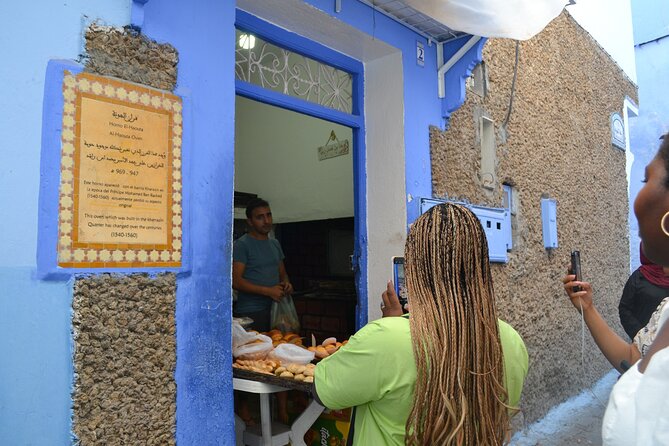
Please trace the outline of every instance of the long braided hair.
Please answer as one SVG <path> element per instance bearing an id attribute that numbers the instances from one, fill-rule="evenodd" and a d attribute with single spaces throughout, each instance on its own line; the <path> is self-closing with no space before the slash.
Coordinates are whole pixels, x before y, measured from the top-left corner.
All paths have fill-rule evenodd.
<path id="1" fill-rule="evenodd" d="M 417 219 L 409 232 L 405 248 L 406 283 L 411 307 L 410 327 L 417 372 L 413 406 L 407 421 L 405 443 L 409 445 L 463 445 L 503 444 L 509 420 L 506 404 L 506 392 L 503 386 L 503 361 L 489 264 L 487 243 L 482 226 L 474 214 L 464 206 L 446 203 L 434 207 Z"/>

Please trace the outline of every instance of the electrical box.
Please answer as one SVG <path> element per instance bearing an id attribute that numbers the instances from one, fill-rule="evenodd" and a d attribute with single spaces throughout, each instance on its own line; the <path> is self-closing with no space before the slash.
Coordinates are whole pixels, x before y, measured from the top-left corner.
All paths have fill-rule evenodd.
<path id="1" fill-rule="evenodd" d="M 505 263 L 508 261 L 507 252 L 507 246 L 510 229 L 510 218 L 508 210 L 499 208 L 492 208 L 467 204 L 468 203 L 454 202 L 464 206 L 471 210 L 478 218 L 482 225 L 487 239 L 489 251 L 489 260 L 492 262 Z M 427 198 L 421 198 L 420 205 L 421 214 L 425 212 L 435 205 L 446 202 L 446 200 L 433 199 Z"/>
<path id="2" fill-rule="evenodd" d="M 485 232 L 488 243 L 489 255 L 490 261 L 504 263 L 508 262 L 507 251 L 507 246 L 508 236 L 510 229 L 510 222 L 507 209 L 493 208 L 470 205 L 469 207 L 479 219 Z"/>
<path id="3" fill-rule="evenodd" d="M 541 198 L 542 226 L 544 242 L 544 247 L 548 249 L 556 248 L 558 247 L 557 224 L 557 207 L 556 200 L 547 198 Z"/>

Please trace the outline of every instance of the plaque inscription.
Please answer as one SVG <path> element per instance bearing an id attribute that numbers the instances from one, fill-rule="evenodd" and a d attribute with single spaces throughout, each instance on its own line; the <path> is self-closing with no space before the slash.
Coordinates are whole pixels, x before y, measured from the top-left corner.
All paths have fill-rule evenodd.
<path id="1" fill-rule="evenodd" d="M 62 139 L 58 263 L 62 267 L 181 267 L 182 232 L 181 201 L 181 165 L 182 103 L 179 97 L 169 93 L 110 78 L 83 73 L 75 76 L 66 72 L 63 84 L 64 105 Z"/>

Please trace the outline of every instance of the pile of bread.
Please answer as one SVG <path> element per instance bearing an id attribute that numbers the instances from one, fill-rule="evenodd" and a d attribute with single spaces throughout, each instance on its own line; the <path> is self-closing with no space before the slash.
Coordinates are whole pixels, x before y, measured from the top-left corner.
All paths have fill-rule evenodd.
<path id="1" fill-rule="evenodd" d="M 238 332 L 233 331 L 233 336 L 237 341 L 233 349 L 233 355 L 236 359 L 232 366 L 236 368 L 306 382 L 313 382 L 313 377 L 315 365 L 308 361 L 323 359 L 333 354 L 340 348 L 348 341 L 339 342 L 333 337 L 326 339 L 319 345 L 315 345 L 315 339 L 312 334 L 312 347 L 304 347 L 302 338 L 296 333 L 282 333 L 278 328 L 265 333 L 259 333 L 251 330 L 247 332 L 240 327 L 235 327 Z"/>
<path id="2" fill-rule="evenodd" d="M 281 344 L 288 343 L 296 345 L 303 346 L 303 342 L 301 337 L 295 333 L 288 332 L 284 334 L 279 329 L 274 329 L 264 334 L 272 339 L 273 346 L 275 347 Z"/>
<path id="3" fill-rule="evenodd" d="M 254 372 L 272 375 L 274 374 L 274 370 L 280 366 L 280 363 L 276 361 L 263 359 L 258 360 L 254 360 L 236 359 L 232 366 L 239 369 L 252 371 Z"/>
<path id="4" fill-rule="evenodd" d="M 316 346 L 308 347 L 308 350 L 315 352 L 316 359 L 322 359 L 329 356 L 334 353 L 349 341 L 346 340 L 342 342 L 338 342 L 336 338 L 331 337 L 324 340 L 320 345 Z"/>
<path id="5" fill-rule="evenodd" d="M 273 375 L 283 378 L 292 379 L 309 383 L 313 382 L 315 365 L 310 363 L 305 365 L 297 364 L 288 364 L 284 367 L 277 361 L 267 359 L 261 360 L 243 360 L 237 359 L 233 364 L 233 368 L 251 371 L 264 374 Z"/>
<path id="6" fill-rule="evenodd" d="M 286 378 L 293 379 L 297 381 L 301 381 L 309 383 L 313 383 L 314 379 L 314 373 L 315 365 L 311 363 L 305 365 L 293 364 L 289 364 L 285 367 L 281 366 L 275 369 L 274 374 L 282 378 Z"/>

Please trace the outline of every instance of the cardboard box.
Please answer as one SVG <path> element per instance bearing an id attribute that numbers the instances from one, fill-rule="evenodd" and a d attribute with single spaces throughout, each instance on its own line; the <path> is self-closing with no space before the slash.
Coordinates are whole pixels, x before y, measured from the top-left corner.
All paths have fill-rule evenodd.
<path id="1" fill-rule="evenodd" d="M 350 429 L 351 409 L 349 408 L 338 411 L 333 411 L 326 409 L 307 432 L 304 437 L 305 443 L 309 446 L 345 446 L 347 441 Z"/>
<path id="2" fill-rule="evenodd" d="M 347 441 L 350 430 L 352 409 L 348 408 L 341 410 L 333 410 L 325 409 L 324 411 L 305 434 L 304 439 L 307 446 L 345 446 Z M 301 392 L 290 392 L 288 409 L 291 423 L 302 413 L 308 403 L 306 395 Z"/>

